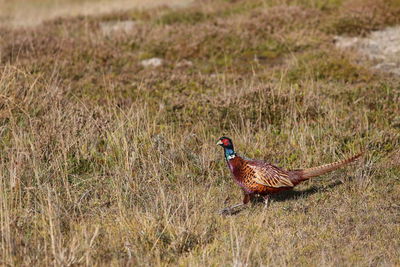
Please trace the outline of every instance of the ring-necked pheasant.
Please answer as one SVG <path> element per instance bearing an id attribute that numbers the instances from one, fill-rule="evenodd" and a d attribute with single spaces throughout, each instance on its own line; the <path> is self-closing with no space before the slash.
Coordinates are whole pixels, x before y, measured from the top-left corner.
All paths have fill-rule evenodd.
<path id="1" fill-rule="evenodd" d="M 227 137 L 221 137 L 217 143 L 219 145 L 223 147 L 226 161 L 235 181 L 242 189 L 244 193 L 243 203 L 238 204 L 228 208 L 221 210 L 221 213 L 230 213 L 235 208 L 246 204 L 257 194 L 263 196 L 267 206 L 270 195 L 279 192 L 291 189 L 301 182 L 313 177 L 318 176 L 337 169 L 349 163 L 354 161 L 360 157 L 362 153 L 356 155 L 344 160 L 312 168 L 291 170 L 286 170 L 260 160 L 254 160 L 243 158 L 235 153 L 231 139 Z"/>

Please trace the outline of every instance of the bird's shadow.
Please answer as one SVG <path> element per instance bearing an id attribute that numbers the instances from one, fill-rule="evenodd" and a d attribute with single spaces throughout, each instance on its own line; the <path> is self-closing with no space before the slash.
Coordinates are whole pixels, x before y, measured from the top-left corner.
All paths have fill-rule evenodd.
<path id="1" fill-rule="evenodd" d="M 336 181 L 324 186 L 313 186 L 305 190 L 298 190 L 300 191 L 291 190 L 285 191 L 272 195 L 271 197 L 271 201 L 282 202 L 289 200 L 297 199 L 300 197 L 307 197 L 312 195 L 316 193 L 328 191 L 330 189 L 340 185 L 344 183 L 341 181 Z M 253 205 L 254 204 L 257 205 L 264 202 L 264 198 L 260 197 L 256 197 L 251 201 Z M 225 214 L 226 215 L 235 215 L 239 213 L 245 209 L 241 208 L 239 209 L 231 210 L 230 212 Z"/>
<path id="2" fill-rule="evenodd" d="M 343 184 L 343 182 L 341 181 L 336 181 L 324 186 L 313 186 L 305 190 L 290 190 L 281 192 L 271 196 L 272 201 L 283 202 L 289 200 L 297 199 L 300 197 L 307 197 L 320 192 L 324 192 L 337 186 Z M 262 198 L 258 198 L 254 201 L 257 202 L 262 202 L 265 200 Z"/>

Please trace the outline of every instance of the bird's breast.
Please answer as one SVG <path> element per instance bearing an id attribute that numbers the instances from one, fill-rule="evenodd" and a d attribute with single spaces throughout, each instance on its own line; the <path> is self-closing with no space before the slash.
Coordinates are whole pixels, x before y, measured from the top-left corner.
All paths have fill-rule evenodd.
<path id="1" fill-rule="evenodd" d="M 229 168 L 234 177 L 236 177 L 240 176 L 241 170 L 243 165 L 237 157 L 234 158 L 227 161 L 228 165 Z"/>
<path id="2" fill-rule="evenodd" d="M 244 188 L 246 187 L 246 186 L 243 180 L 243 163 L 241 159 L 237 157 L 235 157 L 235 158 L 228 161 L 228 166 L 235 181 L 238 185 Z"/>

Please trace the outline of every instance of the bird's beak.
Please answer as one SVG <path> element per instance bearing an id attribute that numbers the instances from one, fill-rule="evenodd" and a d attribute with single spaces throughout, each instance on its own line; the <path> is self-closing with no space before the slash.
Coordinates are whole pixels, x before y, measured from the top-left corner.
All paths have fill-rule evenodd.
<path id="1" fill-rule="evenodd" d="M 219 141 L 215 144 L 218 145 L 223 145 L 222 141 L 221 140 L 217 140 Z"/>

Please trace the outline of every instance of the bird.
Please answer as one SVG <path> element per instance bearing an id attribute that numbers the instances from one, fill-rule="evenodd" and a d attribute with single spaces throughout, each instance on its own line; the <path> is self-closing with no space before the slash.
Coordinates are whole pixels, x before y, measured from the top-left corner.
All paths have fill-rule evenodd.
<path id="1" fill-rule="evenodd" d="M 221 214 L 232 214 L 235 209 L 245 205 L 257 195 L 263 196 L 267 208 L 270 195 L 280 192 L 293 189 L 296 185 L 313 177 L 319 176 L 342 167 L 356 160 L 362 156 L 363 152 L 343 160 L 315 167 L 303 169 L 287 170 L 261 160 L 255 160 L 242 157 L 235 152 L 232 140 L 228 137 L 223 136 L 218 140 L 217 145 L 221 146 L 224 150 L 225 159 L 232 175 L 233 179 L 243 190 L 244 196 L 242 203 L 237 204 L 231 207 L 225 208 L 220 211 Z"/>

